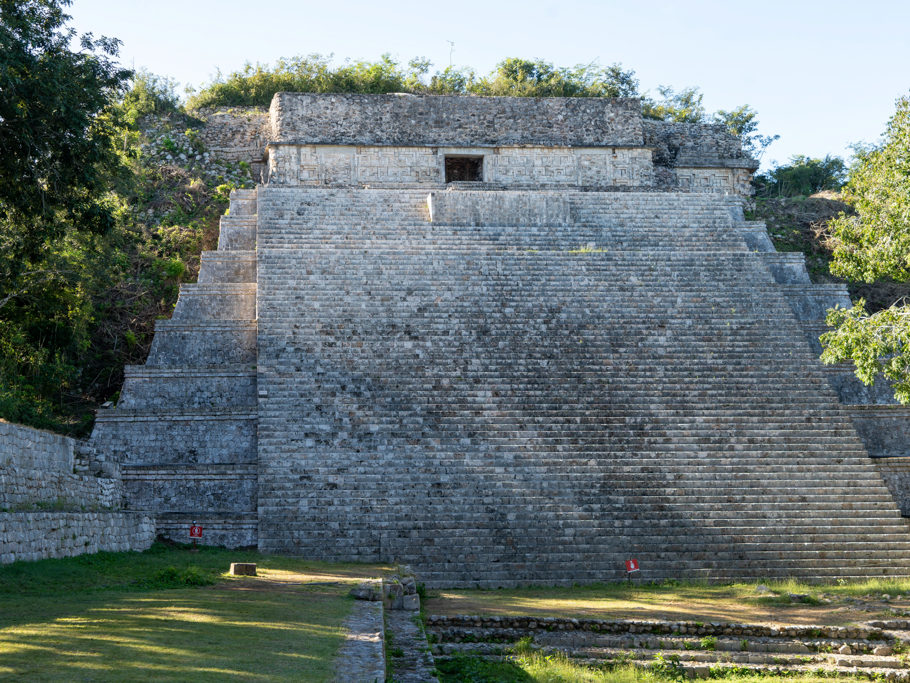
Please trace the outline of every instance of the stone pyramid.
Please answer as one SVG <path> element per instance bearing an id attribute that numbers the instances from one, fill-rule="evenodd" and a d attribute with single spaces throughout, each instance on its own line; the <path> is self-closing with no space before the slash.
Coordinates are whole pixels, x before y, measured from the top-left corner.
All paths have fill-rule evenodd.
<path id="1" fill-rule="evenodd" d="M 396 561 L 411 564 L 429 584 L 488 586 L 606 581 L 624 577 L 624 559 L 638 558 L 644 579 L 832 578 L 910 574 L 910 533 L 867 445 L 881 423 L 906 418 L 897 406 L 854 408 L 842 403 L 845 370 L 824 370 L 812 345 L 827 306 L 850 303 L 842 285 L 811 285 L 800 255 L 775 253 L 763 225 L 743 220 L 744 195 L 755 163 L 721 127 L 643 121 L 638 101 L 282 94 L 273 100 L 259 188 L 234 192 L 217 251 L 205 253 L 198 284 L 184 285 L 172 319 L 159 324 L 147 365 L 129 368 L 118 407 L 100 413 L 91 443 L 97 457 L 119 463 L 127 507 L 155 514 L 159 533 L 182 540 L 191 521 L 205 525 L 207 541 L 329 560 Z"/>

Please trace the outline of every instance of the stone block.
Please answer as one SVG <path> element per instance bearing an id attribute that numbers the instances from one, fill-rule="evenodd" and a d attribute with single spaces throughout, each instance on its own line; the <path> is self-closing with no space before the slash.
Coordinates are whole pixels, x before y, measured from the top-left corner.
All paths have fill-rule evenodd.
<path id="1" fill-rule="evenodd" d="M 231 563 L 230 568 L 230 574 L 234 576 L 257 576 L 257 565 L 254 563 Z"/>

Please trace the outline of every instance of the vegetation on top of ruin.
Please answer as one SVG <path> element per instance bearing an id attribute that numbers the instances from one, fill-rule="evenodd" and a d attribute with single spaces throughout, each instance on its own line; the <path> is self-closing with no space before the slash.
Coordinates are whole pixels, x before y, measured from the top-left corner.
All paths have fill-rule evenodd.
<path id="1" fill-rule="evenodd" d="M 274 65 L 246 64 L 242 69 L 225 76 L 219 73 L 198 92 L 192 92 L 187 102 L 188 109 L 239 106 L 268 106 L 276 92 L 333 93 L 403 93 L 441 95 L 542 97 L 620 97 L 641 99 L 643 115 L 648 118 L 675 122 L 723 124 L 733 135 L 741 138 L 746 151 L 758 157 L 778 137 L 759 135 L 757 113 L 747 105 L 708 114 L 703 105 L 703 95 L 698 88 L 688 87 L 678 91 L 666 86 L 659 87 L 656 100 L 641 91 L 634 71 L 616 63 L 604 67 L 595 63 L 561 68 L 541 59 L 505 58 L 489 74 L 480 75 L 472 68 L 451 66 L 431 72 L 432 63 L 424 58 L 416 58 L 403 65 L 387 54 L 376 61 L 345 61 L 338 66 L 332 65 L 332 55 L 311 54 L 278 60 Z"/>

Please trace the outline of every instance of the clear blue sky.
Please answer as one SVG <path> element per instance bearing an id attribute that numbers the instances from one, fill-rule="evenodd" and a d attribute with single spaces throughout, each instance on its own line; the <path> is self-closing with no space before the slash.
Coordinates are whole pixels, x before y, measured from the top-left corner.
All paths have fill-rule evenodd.
<path id="1" fill-rule="evenodd" d="M 746 102 L 759 112 L 761 133 L 781 135 L 763 160 L 783 162 L 793 154 L 848 156 L 850 143 L 877 140 L 893 111 L 896 98 L 910 91 L 910 3 L 905 0 L 750 1 L 581 0 L 504 2 L 469 0 L 398 2 L 256 0 L 152 0 L 75 0 L 69 11 L 75 28 L 122 39 L 122 62 L 198 87 L 217 73 L 234 71 L 248 62 L 272 63 L 278 58 L 317 52 L 343 58 L 373 60 L 386 51 L 403 61 L 422 55 L 441 68 L 449 64 L 451 40 L 455 43 L 452 62 L 487 73 L 504 57 L 541 58 L 563 67 L 596 61 L 603 65 L 619 62 L 636 71 L 642 90 L 656 95 L 657 85 L 701 87 L 708 110 L 729 109 Z"/>

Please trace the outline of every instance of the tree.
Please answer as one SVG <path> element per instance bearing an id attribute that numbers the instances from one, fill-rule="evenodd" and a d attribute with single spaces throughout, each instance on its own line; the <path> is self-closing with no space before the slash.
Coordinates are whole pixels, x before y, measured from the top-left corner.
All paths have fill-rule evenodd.
<path id="1" fill-rule="evenodd" d="M 783 196 L 787 197 L 806 196 L 825 190 L 840 190 L 847 177 L 847 168 L 842 159 L 836 156 L 826 155 L 823 159 L 807 157 L 803 155 L 794 155 L 786 165 L 779 166 L 755 177 L 754 181 L 758 196 Z"/>
<path id="2" fill-rule="evenodd" d="M 757 132 L 758 126 L 757 112 L 748 105 L 743 105 L 730 111 L 720 110 L 714 113 L 714 122 L 724 125 L 731 134 L 740 138 L 742 142 L 743 151 L 757 159 L 760 160 L 768 146 L 778 139 L 780 135 L 767 136 L 761 135 Z"/>
<path id="3" fill-rule="evenodd" d="M 119 41 L 87 34 L 80 37 L 78 51 L 70 50 L 76 32 L 63 26 L 69 18 L 62 10 L 71 0 L 0 0 L 0 150 L 0 245 L 3 255 L 0 273 L 7 284 L 25 270 L 28 259 L 38 256 L 46 240 L 60 238 L 69 230 L 103 232 L 112 226 L 112 214 L 103 197 L 110 168 L 118 163 L 111 142 L 111 123 L 101 115 L 112 97 L 122 88 L 131 73 L 114 64 Z"/>
<path id="4" fill-rule="evenodd" d="M 860 150 L 843 191 L 845 199 L 855 208 L 855 215 L 841 214 L 829 223 L 830 239 L 834 246 L 831 270 L 835 275 L 866 282 L 882 279 L 910 281 L 910 96 L 898 99 L 896 109 L 880 145 Z M 910 403 L 910 307 L 902 300 L 885 310 L 870 314 L 866 310 L 864 301 L 860 300 L 852 309 L 831 309 L 826 322 L 835 329 L 822 335 L 823 352 L 822 359 L 826 364 L 850 360 L 854 362 L 857 376 L 866 384 L 872 384 L 880 373 L 894 384 L 896 398 L 902 403 Z"/>
<path id="5" fill-rule="evenodd" d="M 673 122 L 692 123 L 701 123 L 705 121 L 706 113 L 703 103 L 703 95 L 697 87 L 687 87 L 678 92 L 668 86 L 659 86 L 658 90 L 662 98 L 656 102 L 644 97 L 642 104 L 644 117 Z"/>
<path id="6" fill-rule="evenodd" d="M 88 283 L 100 257 L 97 237 L 114 227 L 114 209 L 107 195 L 112 176 L 121 165 L 112 141 L 114 122 L 106 111 L 112 97 L 120 93 L 130 74 L 114 63 L 119 41 L 89 34 L 78 37 L 65 24 L 69 18 L 63 11 L 70 0 L 0 0 L 0 237 L 0 414 L 40 425 L 50 411 L 46 397 L 72 382 L 76 372 L 73 360 L 85 351 L 92 312 Z"/>

